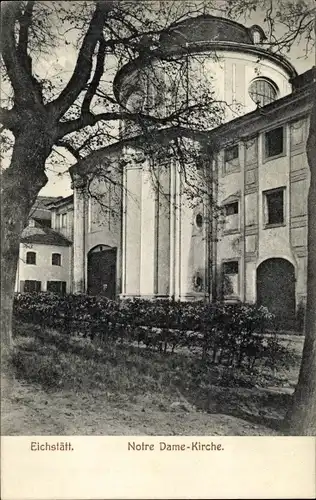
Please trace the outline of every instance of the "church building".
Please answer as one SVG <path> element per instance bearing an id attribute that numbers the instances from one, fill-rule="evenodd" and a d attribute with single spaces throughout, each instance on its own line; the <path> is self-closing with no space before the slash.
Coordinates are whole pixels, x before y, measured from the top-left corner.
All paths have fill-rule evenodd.
<path id="1" fill-rule="evenodd" d="M 160 37 L 160 54 L 150 59 L 140 57 L 122 67 L 115 78 L 114 89 L 117 100 L 133 112 L 153 105 L 157 113 L 165 111 L 175 97 L 167 54 L 182 59 L 185 77 L 184 91 L 194 93 L 196 84 L 212 88 L 215 101 L 226 104 L 220 123 L 210 123 L 194 140 L 200 143 L 203 161 L 200 181 L 198 171 L 194 182 L 206 185 L 201 199 L 193 204 L 186 194 L 184 173 L 171 153 L 157 160 L 125 139 L 137 133 L 137 126 L 125 122 L 121 127 L 121 140 L 71 167 L 73 185 L 73 291 L 104 295 L 110 298 L 155 298 L 187 301 L 202 300 L 238 301 L 262 304 L 278 316 L 294 321 L 306 298 L 308 165 L 305 151 L 311 106 L 311 89 L 315 80 L 315 68 L 299 76 L 288 59 L 264 49 L 264 33 L 259 26 L 246 27 L 230 20 L 212 16 L 201 16 L 185 20 Z M 153 171 L 159 179 L 159 189 L 155 188 Z"/>

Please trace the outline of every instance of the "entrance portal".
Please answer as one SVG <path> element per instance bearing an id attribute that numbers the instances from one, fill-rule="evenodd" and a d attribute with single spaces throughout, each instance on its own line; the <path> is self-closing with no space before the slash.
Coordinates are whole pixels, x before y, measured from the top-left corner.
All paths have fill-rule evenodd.
<path id="1" fill-rule="evenodd" d="M 278 323 L 284 326 L 292 327 L 295 317 L 295 270 L 293 265 L 287 260 L 280 258 L 271 258 L 261 263 L 257 269 L 257 303 L 268 308 L 270 312 L 274 314 Z"/>
<path id="2" fill-rule="evenodd" d="M 115 299 L 116 291 L 116 263 L 117 249 L 109 247 L 105 245 L 99 245 L 88 252 L 88 294 L 93 295 L 101 295 L 111 299 Z"/>

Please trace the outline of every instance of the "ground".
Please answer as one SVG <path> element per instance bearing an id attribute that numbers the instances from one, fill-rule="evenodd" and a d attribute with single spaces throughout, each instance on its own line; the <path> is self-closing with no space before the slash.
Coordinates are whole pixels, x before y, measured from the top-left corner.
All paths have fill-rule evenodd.
<path id="1" fill-rule="evenodd" d="M 229 415 L 218 413 L 209 413 L 192 409 L 188 411 L 185 406 L 176 408 L 160 408 L 144 397 L 132 402 L 123 397 L 112 400 L 108 395 L 101 392 L 97 392 L 93 394 L 76 394 L 64 392 L 46 392 L 32 385 L 24 384 L 15 381 L 12 395 L 4 404 L 2 416 L 2 434 L 7 435 L 144 435 L 232 435 L 236 436 L 251 435 L 278 435 L 277 431 L 267 426 L 253 423 L 250 418 L 254 416 L 249 413 L 248 420 Z"/>
<path id="2" fill-rule="evenodd" d="M 101 364 L 85 352 L 86 359 L 73 344 L 68 344 L 67 350 L 52 343 L 48 346 L 34 337 L 26 336 L 25 331 L 21 337 L 17 337 L 18 351 L 10 389 L 2 401 L 2 435 L 220 435 L 225 436 L 282 435 L 280 424 L 284 416 L 297 379 L 298 365 L 285 377 L 276 377 L 275 381 L 251 387 L 227 387 L 212 383 L 207 387 L 190 387 L 180 391 L 170 378 L 175 377 L 174 373 L 166 378 L 166 364 L 171 362 L 160 353 L 134 353 L 122 364 L 121 352 L 115 351 L 115 362 L 110 370 L 102 357 Z M 303 337 L 294 337 L 292 341 L 297 352 L 301 352 Z M 154 376 L 157 380 L 152 380 L 150 372 L 146 372 L 147 366 L 156 366 Z M 54 367 L 62 367 L 61 371 L 53 372 L 52 365 L 47 365 L 55 355 Z M 135 365 L 140 357 L 142 361 L 135 373 L 131 370 L 131 363 Z M 126 365 L 131 375 L 130 379 L 125 376 Z M 53 377 L 43 378 L 50 369 Z M 58 338 L 58 334 L 53 333 L 50 340 Z M 36 377 L 40 377 L 43 384 L 36 383 Z M 183 371 L 179 378 L 187 378 Z M 144 371 L 141 379 L 139 371 Z M 114 355 L 109 353 L 109 360 Z"/>

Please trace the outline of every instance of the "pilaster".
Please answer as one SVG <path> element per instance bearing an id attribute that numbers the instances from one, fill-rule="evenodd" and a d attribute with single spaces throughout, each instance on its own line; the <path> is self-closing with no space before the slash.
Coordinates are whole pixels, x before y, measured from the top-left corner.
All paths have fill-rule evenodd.
<path id="1" fill-rule="evenodd" d="M 141 254 L 140 277 L 140 295 L 151 295 L 155 294 L 155 271 L 157 255 L 156 248 L 156 239 L 157 215 L 156 210 L 157 202 L 157 198 L 154 187 L 152 183 L 150 168 L 149 164 L 146 161 L 143 165 L 142 176 L 141 216 Z"/>
<path id="2" fill-rule="evenodd" d="M 86 188 L 84 180 L 80 177 L 76 177 L 73 182 L 74 194 L 74 229 L 73 252 L 73 293 L 81 293 L 85 291 L 85 222 Z"/>

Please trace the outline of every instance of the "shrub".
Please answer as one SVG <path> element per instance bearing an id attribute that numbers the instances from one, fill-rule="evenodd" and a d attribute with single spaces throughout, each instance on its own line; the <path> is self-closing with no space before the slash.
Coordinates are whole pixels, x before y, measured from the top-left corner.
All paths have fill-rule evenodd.
<path id="1" fill-rule="evenodd" d="M 267 358 L 270 364 L 279 357 L 280 347 L 277 339 L 268 343 L 263 333 L 271 326 L 272 316 L 266 308 L 243 304 L 212 304 L 200 302 L 173 302 L 160 300 L 152 301 L 138 299 L 132 300 L 114 301 L 101 297 L 88 296 L 83 294 L 62 296 L 49 293 L 39 293 L 37 294 L 21 294 L 16 296 L 14 304 L 15 317 L 23 321 L 52 327 L 65 334 L 90 338 L 105 343 L 113 342 L 132 343 L 165 352 L 184 347 L 194 352 L 200 353 L 201 357 L 208 362 L 238 367 L 245 366 L 249 371 L 253 370 L 257 361 Z"/>

